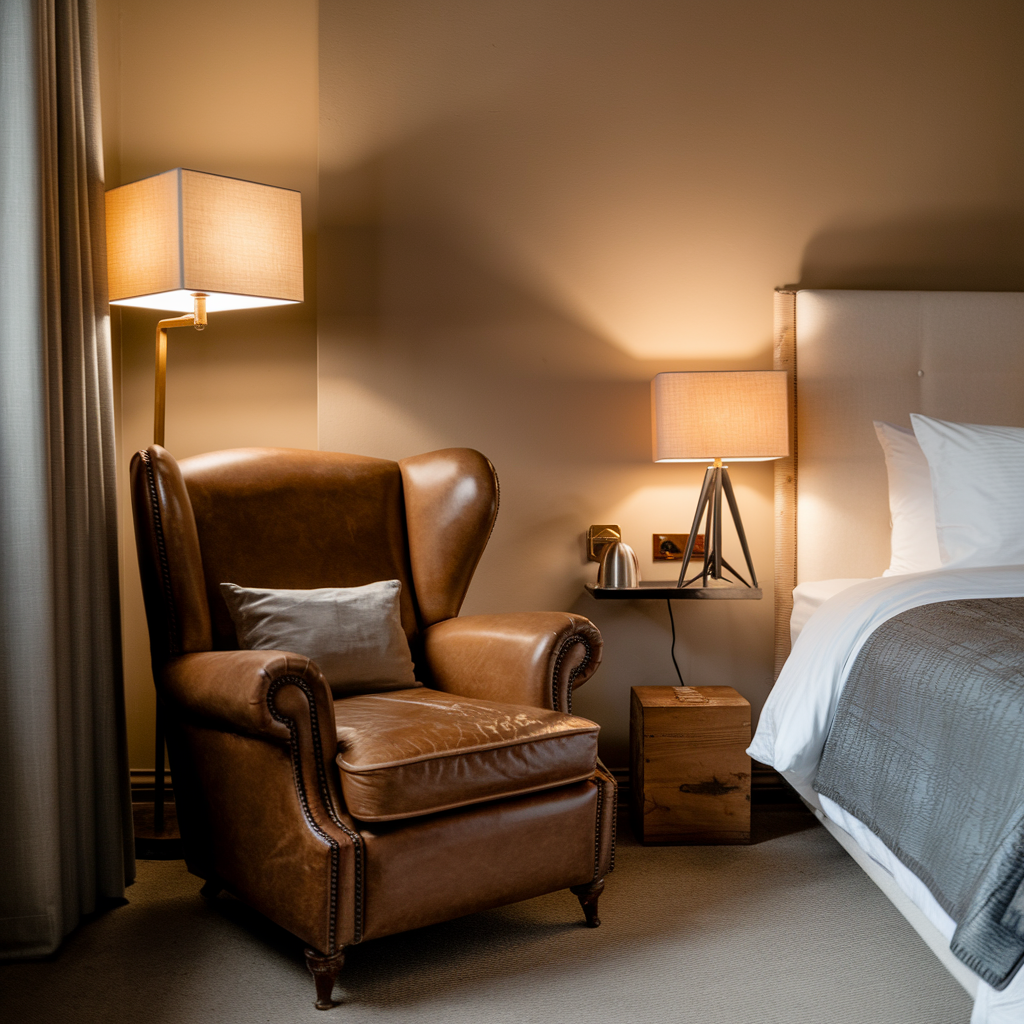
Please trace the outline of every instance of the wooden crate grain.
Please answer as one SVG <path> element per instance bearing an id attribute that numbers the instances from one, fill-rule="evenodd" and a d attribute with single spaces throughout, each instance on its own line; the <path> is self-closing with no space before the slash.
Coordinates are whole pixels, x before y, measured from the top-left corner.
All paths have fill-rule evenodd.
<path id="1" fill-rule="evenodd" d="M 749 843 L 750 836 L 750 796 L 751 762 L 745 751 L 751 740 L 751 705 L 730 686 L 678 687 L 632 687 L 630 720 L 631 812 L 635 836 L 644 843 L 715 844 Z"/>

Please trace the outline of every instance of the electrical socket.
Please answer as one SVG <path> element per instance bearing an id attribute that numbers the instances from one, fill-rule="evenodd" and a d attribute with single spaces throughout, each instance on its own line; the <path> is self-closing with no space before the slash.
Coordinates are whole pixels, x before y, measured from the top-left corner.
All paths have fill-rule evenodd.
<path id="1" fill-rule="evenodd" d="M 654 561 L 681 561 L 689 538 L 689 534 L 668 533 L 657 533 L 652 535 L 652 557 Z M 691 560 L 704 557 L 704 534 L 698 534 L 695 543 Z"/>

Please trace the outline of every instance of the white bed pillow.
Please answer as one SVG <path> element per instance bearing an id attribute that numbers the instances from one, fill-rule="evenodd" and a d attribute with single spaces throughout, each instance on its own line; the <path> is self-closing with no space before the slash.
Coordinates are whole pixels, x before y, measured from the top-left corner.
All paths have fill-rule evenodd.
<path id="1" fill-rule="evenodd" d="M 330 588 L 299 590 L 243 588 L 229 582 L 219 586 L 235 626 L 239 647 L 248 650 L 279 650 L 293 652 L 312 659 L 322 671 L 335 696 L 418 687 L 408 643 L 401 621 L 400 606 L 401 581 L 389 580 L 351 588 Z"/>
<path id="2" fill-rule="evenodd" d="M 938 569 L 942 566 L 936 528 L 935 507 L 928 461 L 913 431 L 887 422 L 874 421 L 874 427 L 885 457 L 888 478 L 891 527 L 891 562 L 883 576 L 901 575 Z"/>
<path id="3" fill-rule="evenodd" d="M 973 567 L 1024 564 L 1024 428 L 953 423 L 912 413 L 914 432 L 928 461 L 934 498 L 938 539 L 943 564 L 948 567 Z"/>

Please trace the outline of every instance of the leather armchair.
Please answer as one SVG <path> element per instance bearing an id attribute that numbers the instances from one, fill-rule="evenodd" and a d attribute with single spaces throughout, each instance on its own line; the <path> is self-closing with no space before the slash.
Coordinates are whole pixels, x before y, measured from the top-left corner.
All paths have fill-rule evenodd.
<path id="1" fill-rule="evenodd" d="M 187 867 L 205 881 L 204 896 L 228 890 L 304 941 L 320 1009 L 329 1008 L 346 946 L 565 888 L 577 894 L 589 925 L 598 926 L 597 901 L 613 862 L 616 801 L 615 781 L 596 758 L 596 725 L 571 715 L 572 694 L 599 666 L 601 635 L 586 618 L 566 613 L 457 616 L 497 514 L 498 484 L 492 465 L 475 450 L 449 449 L 396 462 L 335 453 L 276 449 L 238 449 L 176 461 L 157 445 L 132 458 L 131 492 L 156 687 L 167 725 L 168 746 Z M 299 652 L 241 650 L 218 584 L 290 589 L 357 586 L 384 579 L 402 580 L 402 622 L 423 688 L 335 699 L 318 666 Z"/>

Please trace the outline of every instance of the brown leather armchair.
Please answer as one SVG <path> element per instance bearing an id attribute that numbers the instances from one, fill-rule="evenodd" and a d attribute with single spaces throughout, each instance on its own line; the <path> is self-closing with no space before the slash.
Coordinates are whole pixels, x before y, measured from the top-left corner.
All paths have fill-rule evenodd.
<path id="1" fill-rule="evenodd" d="M 156 686 L 167 724 L 168 747 L 187 867 L 206 881 L 205 896 L 228 890 L 307 943 L 306 960 L 316 982 L 317 1008 L 328 1009 L 346 946 L 565 888 L 577 894 L 589 925 L 598 926 L 597 901 L 613 862 L 616 797 L 614 780 L 596 758 L 596 726 L 571 715 L 572 692 L 598 667 L 601 635 L 586 618 L 564 612 L 457 617 L 497 513 L 498 487 L 492 464 L 472 449 L 449 449 L 396 462 L 327 452 L 240 448 L 176 461 L 157 445 L 132 458 L 131 491 Z M 281 589 L 349 587 L 392 578 L 403 582 L 401 617 L 423 688 L 335 699 L 317 665 L 297 652 L 241 650 L 218 584 Z"/>

